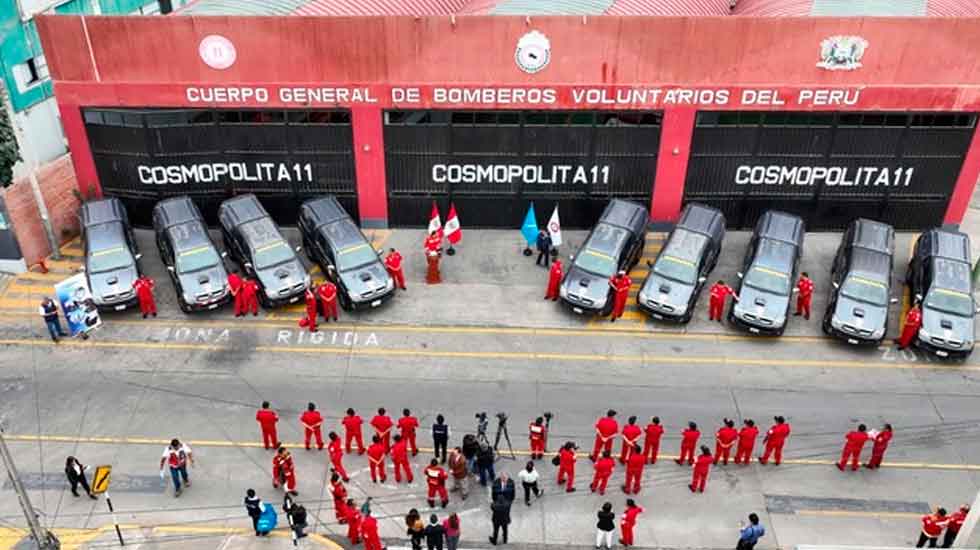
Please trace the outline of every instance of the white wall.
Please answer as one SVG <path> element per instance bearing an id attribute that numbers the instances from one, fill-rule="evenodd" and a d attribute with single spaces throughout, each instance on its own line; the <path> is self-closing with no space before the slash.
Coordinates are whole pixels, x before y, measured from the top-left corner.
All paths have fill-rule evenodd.
<path id="1" fill-rule="evenodd" d="M 15 115 L 26 137 L 20 145 L 22 158 L 27 159 L 33 158 L 38 165 L 42 165 L 64 155 L 67 150 L 56 102 L 53 97 L 36 104 L 24 111 Z M 14 178 L 27 175 L 27 167 L 23 161 L 14 166 Z"/>

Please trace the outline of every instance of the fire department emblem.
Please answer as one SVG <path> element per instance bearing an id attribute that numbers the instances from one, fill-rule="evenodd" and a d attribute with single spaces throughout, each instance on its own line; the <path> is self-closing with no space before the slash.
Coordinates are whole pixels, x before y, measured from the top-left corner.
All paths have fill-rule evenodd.
<path id="1" fill-rule="evenodd" d="M 199 45 L 199 54 L 203 62 L 210 67 L 217 70 L 223 70 L 232 66 L 235 62 L 237 58 L 237 53 L 234 45 L 230 40 L 223 36 L 219 35 L 208 35 L 202 39 Z"/>
<path id="2" fill-rule="evenodd" d="M 840 35 L 827 38 L 821 42 L 820 61 L 815 66 L 829 70 L 854 70 L 862 67 L 861 61 L 869 43 L 864 38 L 857 36 L 847 36 Z"/>
<path id="3" fill-rule="evenodd" d="M 515 60 L 518 67 L 526 73 L 533 74 L 542 70 L 550 63 L 550 41 L 545 35 L 538 31 L 531 31 L 520 38 L 518 42 L 515 54 Z"/>

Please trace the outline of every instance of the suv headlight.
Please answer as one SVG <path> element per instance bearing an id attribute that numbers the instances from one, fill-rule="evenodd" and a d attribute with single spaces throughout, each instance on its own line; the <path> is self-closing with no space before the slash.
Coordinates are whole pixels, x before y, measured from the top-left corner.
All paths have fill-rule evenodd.
<path id="1" fill-rule="evenodd" d="M 841 327 L 843 323 L 841 319 L 835 314 L 834 314 L 831 319 L 831 325 L 835 328 L 839 328 Z"/>
<path id="2" fill-rule="evenodd" d="M 385 291 L 392 290 L 394 287 L 394 282 L 393 278 L 389 277 L 386 282 L 385 287 Z"/>
<path id="3" fill-rule="evenodd" d="M 648 300 L 648 296 L 646 293 L 642 288 L 638 294 L 638 301 L 644 303 Z"/>
<path id="4" fill-rule="evenodd" d="M 304 278 L 304 287 L 309 288 L 311 284 L 311 278 L 309 274 L 306 274 Z"/>
<path id="5" fill-rule="evenodd" d="M 920 327 L 918 334 L 919 338 L 925 340 L 929 339 L 932 335 L 925 329 Z"/>
<path id="6" fill-rule="evenodd" d="M 567 289 L 564 285 L 560 285 L 559 292 L 561 298 L 566 298 L 568 297 L 568 293 Z"/>
<path id="7" fill-rule="evenodd" d="M 183 300 L 186 304 L 190 304 L 195 302 L 196 301 L 193 296 L 190 295 L 186 293 L 185 292 L 182 296 Z"/>

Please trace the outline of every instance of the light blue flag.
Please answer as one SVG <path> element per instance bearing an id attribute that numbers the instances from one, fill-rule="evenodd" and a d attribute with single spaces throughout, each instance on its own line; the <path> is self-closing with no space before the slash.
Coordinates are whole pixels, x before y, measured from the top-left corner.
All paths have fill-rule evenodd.
<path id="1" fill-rule="evenodd" d="M 521 232 L 527 242 L 529 247 L 535 244 L 539 232 L 533 202 L 530 205 L 530 206 L 522 226 L 521 228 Z"/>

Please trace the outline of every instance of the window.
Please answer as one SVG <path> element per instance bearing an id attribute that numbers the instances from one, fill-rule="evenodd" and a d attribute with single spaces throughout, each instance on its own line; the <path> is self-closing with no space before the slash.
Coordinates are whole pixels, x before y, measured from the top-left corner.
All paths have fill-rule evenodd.
<path id="1" fill-rule="evenodd" d="M 44 55 L 40 55 L 29 59 L 22 63 L 14 66 L 13 72 L 19 91 L 25 91 L 49 79 L 49 72 Z"/>

